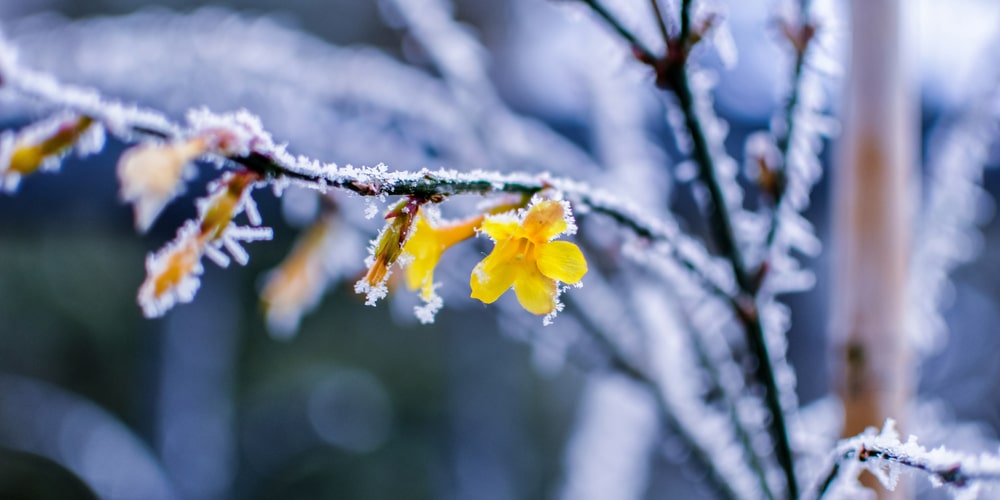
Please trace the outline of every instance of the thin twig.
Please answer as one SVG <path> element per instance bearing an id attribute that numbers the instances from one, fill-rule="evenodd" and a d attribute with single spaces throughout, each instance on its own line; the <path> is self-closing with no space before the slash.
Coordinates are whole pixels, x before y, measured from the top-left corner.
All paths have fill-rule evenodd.
<path id="1" fill-rule="evenodd" d="M 665 44 L 670 44 L 670 35 L 663 15 L 660 8 L 658 0 L 649 0 L 654 13 L 654 16 L 664 43 Z"/>
<path id="2" fill-rule="evenodd" d="M 716 243 L 720 251 L 731 263 L 733 271 L 744 297 L 733 302 L 744 323 L 748 345 L 753 356 L 757 359 L 755 377 L 765 388 L 765 403 L 772 415 L 770 428 L 778 461 L 785 474 L 790 498 L 797 498 L 798 492 L 787 429 L 771 360 L 767 347 L 765 333 L 756 299 L 756 286 L 746 269 L 742 253 L 737 243 L 728 207 L 716 174 L 717 170 L 703 129 L 695 108 L 694 99 L 684 66 L 678 66 L 670 70 L 671 89 L 677 98 L 685 118 L 685 122 L 692 139 L 694 158 L 699 167 L 700 175 L 708 190 L 715 209 L 710 213 Z"/>
<path id="3" fill-rule="evenodd" d="M 754 377 L 765 389 L 764 401 L 772 415 L 770 432 L 775 442 L 775 455 L 785 475 L 789 498 L 797 498 L 798 490 L 788 433 L 770 355 L 767 348 L 765 333 L 756 299 L 757 288 L 746 268 L 745 261 L 737 242 L 727 203 L 716 174 L 717 170 L 707 138 L 698 115 L 685 64 L 687 45 L 691 32 L 693 0 L 683 0 L 681 8 L 680 54 L 667 54 L 663 58 L 639 59 L 656 68 L 658 84 L 669 90 L 676 96 L 692 141 L 694 159 L 699 167 L 699 174 L 708 191 L 714 208 L 709 215 L 712 221 L 713 237 L 720 253 L 728 259 L 743 295 L 732 300 L 733 307 L 744 324 L 747 342 L 752 354 L 757 360 Z M 589 5 L 618 32 L 630 42 L 636 38 L 596 0 L 583 0 Z"/>
<path id="4" fill-rule="evenodd" d="M 1000 483 L 1000 467 L 975 469 L 967 464 L 975 460 L 970 457 L 959 458 L 947 465 L 934 464 L 929 458 L 900 453 L 891 446 L 884 446 L 870 442 L 863 442 L 844 451 L 837 452 L 839 456 L 833 463 L 830 470 L 819 485 L 816 498 L 822 498 L 830 489 L 841 469 L 841 463 L 851 460 L 857 460 L 861 462 L 877 461 L 900 466 L 926 474 L 936 486 L 946 485 L 958 488 L 968 487 L 977 482 L 985 482 Z"/>
<path id="5" fill-rule="evenodd" d="M 797 36 L 803 37 L 797 43 L 789 40 L 795 52 L 795 58 L 791 80 L 791 89 L 783 110 L 784 128 L 776 139 L 776 144 L 779 154 L 778 177 L 781 184 L 774 194 L 775 198 L 770 227 L 765 242 L 765 248 L 768 255 L 773 246 L 776 238 L 781 219 L 781 214 L 785 201 L 785 187 L 787 183 L 792 140 L 796 127 L 795 115 L 798 109 L 801 94 L 802 76 L 805 70 L 808 50 L 813 38 L 813 34 L 805 35 L 804 30 L 812 30 L 809 12 L 809 8 L 812 3 L 808 0 L 801 0 L 799 9 L 798 32 Z"/>
<path id="6" fill-rule="evenodd" d="M 700 362 L 716 385 L 722 390 L 725 396 L 725 404 L 729 419 L 734 428 L 746 455 L 751 469 L 757 478 L 762 494 L 768 499 L 774 500 L 775 496 L 768 481 L 765 467 L 759 454 L 755 452 L 751 436 L 739 415 L 735 400 L 735 395 L 729 393 L 721 381 L 722 376 L 713 360 L 709 356 L 708 351 L 700 335 L 693 332 L 693 326 L 688 328 L 694 349 L 698 356 Z M 685 313 L 685 318 L 690 324 L 690 317 Z"/>
<path id="7" fill-rule="evenodd" d="M 639 57 L 648 60 L 652 60 L 656 57 L 653 52 L 644 44 L 628 29 L 621 23 L 617 19 L 599 0 L 580 0 L 587 4 L 590 8 L 607 22 L 611 28 L 615 30 L 619 35 L 630 43 Z"/>

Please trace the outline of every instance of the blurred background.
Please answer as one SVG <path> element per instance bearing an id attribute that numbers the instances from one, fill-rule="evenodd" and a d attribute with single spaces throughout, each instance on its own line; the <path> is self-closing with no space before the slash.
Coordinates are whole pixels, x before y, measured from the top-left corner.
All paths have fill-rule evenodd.
<path id="1" fill-rule="evenodd" d="M 350 288 L 353 278 L 330 289 L 317 310 L 303 319 L 297 335 L 287 340 L 270 336 L 257 304 L 263 276 L 285 256 L 299 227 L 285 221 L 280 201 L 264 190 L 255 196 L 276 240 L 249 245 L 250 265 L 222 270 L 209 263 L 197 299 L 157 320 L 145 320 L 135 302 L 146 253 L 160 247 L 194 211 L 192 200 L 204 193 L 205 174 L 168 208 L 148 235 L 135 235 L 130 207 L 119 203 L 113 163 L 124 146 L 113 142 L 99 158 L 66 159 L 59 174 L 28 177 L 14 196 L 0 195 L 0 432 L 0 464 L 25 464 L 21 451 L 39 458 L 25 468 L 0 467 L 0 487 L 34 472 L 70 489 L 38 490 L 25 498 L 71 498 L 75 475 L 58 476 L 49 469 L 68 468 L 102 498 L 530 499 L 558 497 L 564 478 L 565 451 L 578 410 L 584 374 L 574 366 L 545 361 L 538 350 L 503 333 L 504 320 L 485 307 L 445 308 L 432 326 L 416 325 L 405 305 L 370 308 Z M 341 130 L 330 117 L 365 113 L 338 102 L 327 111 L 282 90 L 283 79 L 319 80 L 326 68 L 289 64 L 289 55 L 322 64 L 330 45 L 372 47 L 434 75 L 420 49 L 394 19 L 392 9 L 374 1 L 252 0 L 217 2 L 129 0 L 8 0 L 0 3 L 0 28 L 20 50 L 21 63 L 178 116 L 188 107 L 206 105 L 218 112 L 246 106 L 299 152 L 333 162 L 413 168 L 447 166 L 446 155 L 397 139 L 362 141 L 396 125 L 370 117 Z M 586 149 L 591 128 L 589 95 L 576 81 L 573 30 L 597 22 L 571 2 L 459 0 L 455 16 L 470 25 L 487 49 L 489 76 L 507 107 L 539 120 Z M 1000 338 L 996 334 L 1000 288 L 1000 227 L 986 206 L 980 256 L 957 271 L 947 310 L 950 340 L 923 365 L 919 392 L 951 420 L 978 422 L 974 432 L 993 438 L 1000 427 Z M 926 144 L 977 95 L 996 82 L 984 68 L 997 67 L 1000 5 L 990 0 L 925 0 L 913 3 L 912 25 L 919 43 L 922 126 Z M 747 134 L 765 128 L 779 104 L 784 81 L 771 2 L 723 2 L 740 59 L 726 70 L 714 54 L 705 62 L 720 68 L 716 111 L 730 123 L 729 152 L 740 159 Z M 809 261 L 819 280 L 814 291 L 787 298 L 794 312 L 789 356 L 798 373 L 800 399 L 806 404 L 826 394 L 826 260 Z M 231 41 L 196 50 L 198 41 L 156 34 L 177 28 L 179 14 L 196 16 L 191 25 Z M 670 499 L 675 489 L 665 472 L 676 468 L 665 459 L 654 467 L 645 497 Z M 827 183 L 820 182 L 808 215 L 822 237 L 827 233 Z M 1000 153 L 993 146 L 984 184 L 992 194 L 1000 190 Z M 665 123 L 650 118 L 649 133 L 671 156 L 675 153 Z M 694 207 L 686 188 L 665 195 L 682 215 Z M 5 112 L 3 128 L 22 126 L 27 117 Z M 844 5 L 831 1 L 816 3 L 836 20 Z M 635 71 L 624 56 L 609 61 L 613 71 Z M 848 27 L 832 23 L 833 40 L 845 41 Z M 240 49 L 260 61 L 252 72 L 240 59 Z M 133 16 L 118 29 L 106 16 Z M 827 58 L 838 61 L 842 50 L 833 43 Z M 828 85 L 836 108 L 837 79 Z M 364 67 L 344 79 L 365 79 Z M 681 480 L 698 483 L 696 471 Z"/>

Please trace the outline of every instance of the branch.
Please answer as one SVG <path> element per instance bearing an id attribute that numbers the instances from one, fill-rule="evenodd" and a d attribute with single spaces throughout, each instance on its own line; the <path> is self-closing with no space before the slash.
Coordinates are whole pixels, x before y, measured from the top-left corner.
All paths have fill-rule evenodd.
<path id="1" fill-rule="evenodd" d="M 220 164 L 233 163 L 257 173 L 278 189 L 295 182 L 326 193 L 329 189 L 341 189 L 368 197 L 407 196 L 436 201 L 458 194 L 518 193 L 530 195 L 546 189 L 555 189 L 580 205 L 607 216 L 639 237 L 654 243 L 696 276 L 709 291 L 729 300 L 735 292 L 725 278 L 704 268 L 713 259 L 700 245 L 684 235 L 672 219 L 660 220 L 646 215 L 639 208 L 604 191 L 593 189 L 587 184 L 546 174 L 503 174 L 485 171 L 459 172 L 451 170 L 390 171 L 387 166 L 365 167 L 343 166 L 289 154 L 283 145 L 275 144 L 270 133 L 262 128 L 258 118 L 245 111 L 223 116 L 213 115 L 204 110 L 189 113 L 190 128 L 174 123 L 162 113 L 107 99 L 95 90 L 62 83 L 46 74 L 23 67 L 9 60 L 0 61 L 0 87 L 47 105 L 73 111 L 93 118 L 112 135 L 127 143 L 134 143 L 146 139 L 169 142 L 184 139 L 198 130 L 214 127 L 225 128 L 239 138 L 238 145 L 229 147 L 238 153 L 223 155 L 207 155 Z M 11 50 L 0 41 L 0 52 Z"/>
<path id="2" fill-rule="evenodd" d="M 781 221 L 780 215 L 785 203 L 785 188 L 788 182 L 790 157 L 793 136 L 796 131 L 796 114 L 800 106 L 802 78 L 805 69 L 806 57 L 810 46 L 815 37 L 816 26 L 810 19 L 809 7 L 812 3 L 808 0 L 801 0 L 799 7 L 799 17 L 795 25 L 790 21 L 781 21 L 782 32 L 794 50 L 795 57 L 791 79 L 791 89 L 782 112 L 784 128 L 777 136 L 775 142 L 779 155 L 778 176 L 779 184 L 774 191 L 774 205 L 770 227 L 765 242 L 766 254 L 769 254 L 774 244 Z"/>
<path id="3" fill-rule="evenodd" d="M 712 223 L 713 238 L 721 254 L 729 261 L 741 293 L 731 301 L 735 311 L 744 324 L 747 342 L 751 352 L 756 359 L 755 379 L 765 388 L 764 400 L 772 416 L 770 431 L 774 440 L 777 459 L 785 474 L 789 497 L 797 498 L 798 491 L 787 428 L 765 335 L 756 299 L 757 285 L 748 272 L 744 258 L 737 242 L 728 206 L 717 175 L 717 169 L 708 140 L 696 109 L 695 100 L 688 77 L 686 63 L 692 24 L 692 0 L 683 0 L 681 8 L 681 27 L 679 38 L 668 45 L 668 53 L 661 57 L 656 57 L 638 43 L 635 37 L 597 0 L 583 0 L 632 45 L 639 60 L 653 67 L 656 72 L 657 85 L 670 91 L 677 99 L 692 141 L 694 159 L 699 168 L 699 175 L 707 189 L 714 208 L 708 215 Z"/>
<path id="4" fill-rule="evenodd" d="M 816 498 L 821 498 L 828 493 L 842 471 L 854 460 L 875 474 L 887 489 L 894 490 L 895 476 L 901 468 L 919 472 L 925 475 L 935 487 L 948 486 L 956 488 L 975 488 L 984 483 L 1000 484 L 1000 456 L 983 454 L 978 456 L 967 455 L 940 448 L 929 450 L 918 444 L 916 438 L 912 436 L 905 443 L 900 441 L 893 419 L 888 419 L 880 434 L 871 428 L 861 435 L 841 441 L 832 454 L 832 463 L 830 469 L 816 490 Z M 887 472 L 882 466 L 889 467 Z"/>
<path id="5" fill-rule="evenodd" d="M 654 53 L 644 44 L 627 28 L 598 0 L 580 0 L 589 6 L 592 10 L 606 21 L 608 25 L 624 39 L 630 43 L 635 54 L 640 60 L 651 61 L 656 59 Z"/>

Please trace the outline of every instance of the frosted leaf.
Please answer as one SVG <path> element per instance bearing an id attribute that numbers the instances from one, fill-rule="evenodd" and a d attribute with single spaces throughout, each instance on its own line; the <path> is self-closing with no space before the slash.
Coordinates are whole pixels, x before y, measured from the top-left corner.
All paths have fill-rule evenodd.
<path id="1" fill-rule="evenodd" d="M 199 141 L 188 141 L 175 144 L 140 144 L 125 151 L 119 159 L 116 170 L 120 186 L 120 196 L 123 201 L 133 203 L 135 215 L 135 226 L 141 232 L 147 231 L 166 205 L 184 191 L 184 181 L 194 176 L 194 169 L 189 163 L 205 151 L 204 144 Z"/>
<path id="2" fill-rule="evenodd" d="M 188 221 L 179 230 L 176 238 L 157 252 L 147 254 L 145 263 L 147 278 L 140 288 L 138 294 L 138 302 L 147 318 L 160 317 L 178 303 L 187 303 L 192 301 L 200 285 L 200 277 L 204 269 L 201 263 L 202 249 L 198 243 L 199 224 L 195 221 Z"/>

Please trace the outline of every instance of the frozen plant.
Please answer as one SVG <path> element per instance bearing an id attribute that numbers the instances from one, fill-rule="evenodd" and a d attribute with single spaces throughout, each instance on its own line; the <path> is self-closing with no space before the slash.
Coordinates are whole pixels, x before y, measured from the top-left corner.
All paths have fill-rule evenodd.
<path id="1" fill-rule="evenodd" d="M 822 246 L 804 212 L 821 174 L 823 142 L 836 132 L 823 86 L 830 78 L 817 61 L 828 50 L 830 21 L 814 11 L 808 0 L 783 6 L 773 29 L 788 55 L 788 91 L 769 128 L 748 135 L 740 161 L 728 149 L 729 125 L 717 114 L 712 91 L 723 76 L 703 61 L 714 59 L 731 66 L 736 56 L 724 9 L 704 1 L 621 2 L 581 0 L 544 16 L 585 15 L 555 43 L 587 47 L 586 54 L 565 60 L 592 103 L 593 125 L 583 147 L 539 121 L 514 111 L 490 77 L 486 49 L 445 0 L 386 0 L 381 6 L 389 21 L 407 32 L 425 56 L 426 68 L 398 62 L 372 49 L 350 51 L 294 35 L 288 29 L 207 9 L 187 16 L 158 14 L 64 24 L 95 52 L 113 51 L 117 32 L 142 43 L 161 15 L 180 36 L 174 51 L 200 51 L 241 86 L 253 81 L 268 92 L 246 92 L 245 108 L 229 113 L 231 95 L 205 95 L 205 102 L 128 104 L 127 90 L 115 86 L 136 73 L 131 59 L 105 68 L 74 67 L 101 91 L 33 67 L 31 58 L 19 58 L 16 40 L 0 41 L 0 99 L 16 118 L 33 123 L 0 131 L 0 187 L 12 196 L 27 182 L 45 183 L 37 172 L 55 170 L 69 153 L 86 159 L 106 149 L 105 136 L 126 145 L 116 167 L 121 200 L 133 206 L 136 230 L 146 233 L 199 172 L 213 177 L 192 218 L 177 227 L 175 238 L 147 256 L 137 299 L 144 315 L 153 319 L 195 299 L 205 272 L 204 257 L 220 267 L 248 264 L 255 242 L 274 238 L 256 203 L 268 187 L 304 229 L 286 259 L 265 277 L 260 299 L 273 335 L 289 339 L 330 287 L 347 281 L 370 307 L 387 300 L 411 306 L 420 323 L 433 323 L 441 310 L 483 303 L 495 309 L 505 328 L 557 368 L 566 359 L 590 372 L 583 406 L 567 452 L 564 498 L 642 498 L 656 456 L 669 456 L 667 442 L 680 441 L 695 469 L 707 471 L 711 493 L 728 498 L 792 498 L 856 494 L 861 468 L 876 474 L 884 488 L 895 489 L 900 470 L 912 470 L 959 494 L 974 495 L 1000 480 L 997 456 L 972 457 L 900 441 L 891 419 L 883 429 L 840 440 L 800 407 L 794 370 L 786 355 L 792 312 L 777 296 L 810 289 L 816 280 L 800 258 L 818 256 Z M 969 234 L 982 171 L 1000 114 L 993 87 L 975 112 L 965 114 L 937 162 L 944 180 L 929 198 L 929 231 Z M 944 327 L 937 308 L 946 275 L 965 256 L 955 247 L 917 246 L 911 292 L 924 320 L 909 332 L 920 345 L 938 342 Z M 689 185 L 702 235 L 670 210 L 670 183 Z M 651 121 L 671 131 L 677 158 L 668 160 L 667 145 L 650 137 Z M 275 108 L 259 95 L 284 95 L 291 109 Z M 356 158 L 375 156 L 386 161 L 372 166 L 352 166 Z M 520 0 L 512 10 L 551 9 Z M 298 121 L 323 123 L 322 134 Z M 601 429 L 622 422 L 611 436 Z"/>

